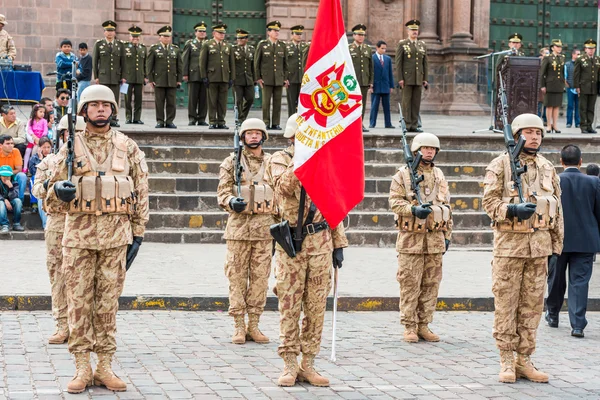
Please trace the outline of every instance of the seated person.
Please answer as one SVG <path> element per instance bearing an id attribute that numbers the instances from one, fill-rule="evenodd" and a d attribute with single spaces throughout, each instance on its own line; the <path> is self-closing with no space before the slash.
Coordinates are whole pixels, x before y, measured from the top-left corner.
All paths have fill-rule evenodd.
<path id="1" fill-rule="evenodd" d="M 0 135 L 8 135 L 12 137 L 14 141 L 14 145 L 19 151 L 23 157 L 27 146 L 26 133 L 26 126 L 17 117 L 16 111 L 13 107 L 2 109 L 2 115 L 0 118 Z"/>
<path id="2" fill-rule="evenodd" d="M 59 89 L 56 94 L 55 104 L 53 106 L 57 112 L 57 120 L 59 121 L 65 115 L 67 115 L 68 108 L 70 97 L 70 90 L 66 89 Z"/>
<path id="3" fill-rule="evenodd" d="M 29 181 L 30 199 L 31 205 L 35 213 L 36 209 L 39 213 L 43 228 L 45 228 L 46 222 L 46 215 L 42 208 L 42 199 L 37 199 L 33 194 L 32 189 L 35 182 L 35 178 L 38 166 L 44 158 L 51 154 L 52 148 L 51 140 L 47 137 L 41 137 L 38 144 L 39 150 L 30 158 L 28 165 L 28 169 L 31 177 Z"/>
<path id="4" fill-rule="evenodd" d="M 13 172 L 12 181 L 18 183 L 19 191 L 19 198 L 23 203 L 25 189 L 27 182 L 27 176 L 22 172 L 23 166 L 23 160 L 19 150 L 14 148 L 14 144 L 13 137 L 6 135 L 0 135 L 0 165 L 6 165 L 10 167 Z"/>
<path id="5" fill-rule="evenodd" d="M 19 199 L 18 194 L 19 188 L 17 182 L 12 182 L 11 178 L 13 174 L 13 171 L 11 167 L 3 164 L 0 168 L 0 234 L 4 235 L 9 233 L 9 226 L 8 213 L 13 212 L 13 231 L 22 231 L 25 229 L 20 225 L 22 206 L 22 201 Z"/>

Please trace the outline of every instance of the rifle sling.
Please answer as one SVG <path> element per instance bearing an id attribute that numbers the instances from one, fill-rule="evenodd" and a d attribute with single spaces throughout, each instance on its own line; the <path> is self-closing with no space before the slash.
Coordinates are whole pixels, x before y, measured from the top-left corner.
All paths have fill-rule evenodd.
<path id="1" fill-rule="evenodd" d="M 296 251 L 300 251 L 303 239 L 302 234 L 302 223 L 304 219 L 304 211 L 306 199 L 306 192 L 303 186 L 301 190 L 299 202 L 298 219 L 293 238 L 295 245 Z"/>

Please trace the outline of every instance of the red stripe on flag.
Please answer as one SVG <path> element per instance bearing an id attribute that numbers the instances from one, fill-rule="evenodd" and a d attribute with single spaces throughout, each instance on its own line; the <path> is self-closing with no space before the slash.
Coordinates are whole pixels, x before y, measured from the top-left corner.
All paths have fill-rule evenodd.
<path id="1" fill-rule="evenodd" d="M 365 184 L 364 173 L 364 154 L 361 119 L 359 117 L 343 132 L 328 142 L 300 167 L 295 170 L 296 175 L 317 207 L 321 212 L 332 228 L 336 227 L 346 216 L 350 210 L 363 200 Z"/>
<path id="2" fill-rule="evenodd" d="M 331 51 L 335 47 L 337 46 L 340 39 L 345 34 L 345 30 L 340 0 L 321 0 L 317 14 L 313 36 L 308 55 L 306 69 L 308 69 L 316 62 Z"/>

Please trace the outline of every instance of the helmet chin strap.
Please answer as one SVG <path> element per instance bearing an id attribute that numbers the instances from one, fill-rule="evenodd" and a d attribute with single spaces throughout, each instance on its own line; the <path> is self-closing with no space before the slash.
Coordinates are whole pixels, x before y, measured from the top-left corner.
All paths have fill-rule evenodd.
<path id="1" fill-rule="evenodd" d="M 251 144 L 245 143 L 245 145 L 251 149 L 255 149 L 262 145 L 262 141 L 261 141 L 257 143 L 253 143 Z"/>
<path id="2" fill-rule="evenodd" d="M 523 150 L 523 152 L 529 155 L 534 155 L 538 153 L 540 148 L 534 148 L 524 147 Z"/>

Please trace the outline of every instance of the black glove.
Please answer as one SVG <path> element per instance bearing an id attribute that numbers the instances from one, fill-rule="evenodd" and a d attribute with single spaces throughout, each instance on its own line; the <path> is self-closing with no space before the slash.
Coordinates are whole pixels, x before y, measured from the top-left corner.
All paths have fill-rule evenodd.
<path id="1" fill-rule="evenodd" d="M 333 264 L 334 268 L 342 268 L 342 263 L 344 260 L 343 252 L 343 248 L 338 248 L 333 250 Z"/>
<path id="2" fill-rule="evenodd" d="M 47 190 L 49 182 L 49 179 L 46 179 L 43 184 L 44 189 Z"/>
<path id="3" fill-rule="evenodd" d="M 246 209 L 247 203 L 243 201 L 245 200 L 242 198 L 237 197 L 239 198 L 232 198 L 229 203 L 230 207 L 237 213 L 239 213 L 243 212 Z"/>
<path id="4" fill-rule="evenodd" d="M 536 204 L 530 203 L 520 203 L 518 204 L 509 204 L 507 208 L 507 218 L 512 218 L 516 217 L 522 220 L 526 220 L 530 218 L 535 212 L 536 208 Z"/>
<path id="5" fill-rule="evenodd" d="M 548 257 L 548 270 L 549 272 L 555 269 L 556 267 L 559 255 L 555 253 L 552 254 L 552 255 Z"/>
<path id="6" fill-rule="evenodd" d="M 74 184 L 67 180 L 62 181 L 54 183 L 54 189 L 55 193 L 60 200 L 64 202 L 70 203 L 72 201 L 76 198 L 76 189 Z"/>
<path id="7" fill-rule="evenodd" d="M 143 240 L 143 237 L 135 236 L 134 235 L 132 244 L 128 245 L 128 248 L 126 256 L 126 271 L 130 268 L 132 264 L 138 253 L 138 252 Z"/>
<path id="8" fill-rule="evenodd" d="M 432 211 L 429 204 L 425 204 L 417 206 L 412 206 L 411 211 L 414 216 L 420 219 L 426 219 L 428 216 Z"/>
<path id="9" fill-rule="evenodd" d="M 229 80 L 228 85 L 230 89 L 233 85 L 234 81 L 233 80 Z"/>
<path id="10" fill-rule="evenodd" d="M 446 251 L 447 252 L 451 242 L 450 241 L 449 239 L 445 239 L 445 251 L 443 253 L 444 255 Z"/>
<path id="11" fill-rule="evenodd" d="M 209 85 L 209 81 L 208 78 L 204 78 L 203 77 L 202 82 L 205 86 L 208 86 Z"/>

